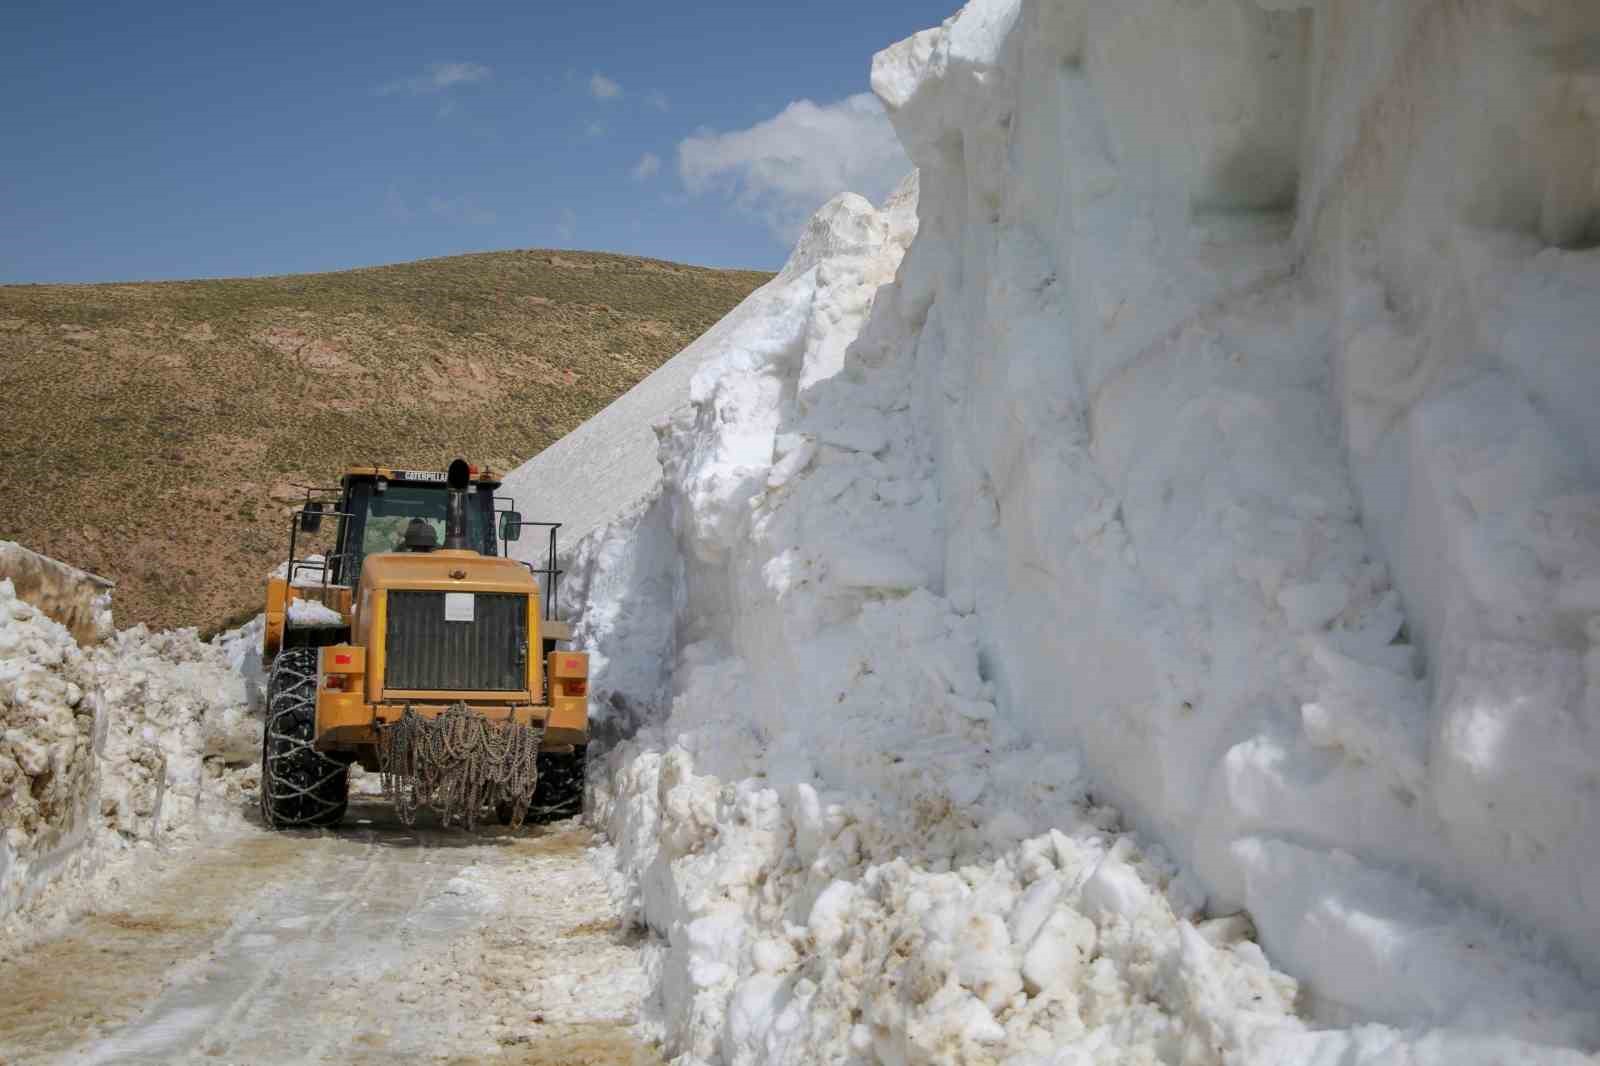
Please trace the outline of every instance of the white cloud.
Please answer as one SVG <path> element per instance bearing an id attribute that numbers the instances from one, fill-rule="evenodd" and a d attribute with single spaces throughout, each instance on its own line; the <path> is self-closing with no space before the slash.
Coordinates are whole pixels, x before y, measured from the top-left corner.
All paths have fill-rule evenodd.
<path id="1" fill-rule="evenodd" d="M 601 122 L 596 120 L 588 123 L 585 128 L 585 135 L 591 139 L 598 139 L 604 137 L 607 131 L 606 126 Z"/>
<path id="2" fill-rule="evenodd" d="M 646 100 L 649 105 L 656 110 L 664 113 L 668 111 L 670 107 L 669 100 L 666 94 L 660 89 L 653 89 L 646 96 Z"/>
<path id="3" fill-rule="evenodd" d="M 589 89 L 591 94 L 595 99 L 604 101 L 620 98 L 623 94 L 622 88 L 618 82 L 596 71 L 591 77 L 589 83 Z"/>
<path id="4" fill-rule="evenodd" d="M 635 181 L 645 181 L 659 172 L 662 160 L 652 152 L 645 152 L 631 170 L 631 175 Z"/>
<path id="5" fill-rule="evenodd" d="M 474 63 L 439 63 L 430 65 L 429 71 L 434 86 L 441 89 L 456 84 L 482 81 L 490 77 L 492 71 L 486 66 Z"/>
<path id="6" fill-rule="evenodd" d="M 440 92 L 457 85 L 485 81 L 493 75 L 490 67 L 481 64 L 466 62 L 428 64 L 420 75 L 388 82 L 376 90 L 379 95 L 390 95 L 401 92 L 419 94 Z"/>
<path id="7" fill-rule="evenodd" d="M 685 186 L 692 193 L 723 190 L 739 208 L 761 218 L 778 239 L 792 243 L 811 214 L 832 196 L 851 190 L 879 203 L 912 168 L 878 100 L 864 92 L 824 106 L 802 99 L 789 104 L 782 112 L 749 128 L 725 133 L 702 131 L 681 141 L 678 147 L 678 169 Z"/>

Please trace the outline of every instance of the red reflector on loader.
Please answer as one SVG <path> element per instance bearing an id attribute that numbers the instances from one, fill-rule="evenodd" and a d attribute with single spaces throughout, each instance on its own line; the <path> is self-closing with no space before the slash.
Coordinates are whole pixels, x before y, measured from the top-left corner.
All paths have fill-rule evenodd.
<path id="1" fill-rule="evenodd" d="M 336 654 L 334 658 L 335 665 L 348 665 L 352 664 L 352 656 L 345 654 Z"/>
<path id="2" fill-rule="evenodd" d="M 583 665 L 581 660 L 573 658 L 569 658 L 563 663 L 564 669 L 571 670 L 581 670 Z"/>

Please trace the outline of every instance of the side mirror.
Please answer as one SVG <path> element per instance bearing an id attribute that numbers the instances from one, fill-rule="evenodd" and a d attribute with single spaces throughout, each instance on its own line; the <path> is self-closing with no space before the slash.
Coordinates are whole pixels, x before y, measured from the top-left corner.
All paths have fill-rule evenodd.
<path id="1" fill-rule="evenodd" d="M 300 531 L 307 533 L 317 533 L 321 528 L 324 506 L 322 502 L 307 502 L 300 513 Z"/>
<path id="2" fill-rule="evenodd" d="M 505 542 L 512 542 L 520 539 L 522 519 L 520 512 L 516 511 L 508 511 L 500 513 L 500 539 Z"/>

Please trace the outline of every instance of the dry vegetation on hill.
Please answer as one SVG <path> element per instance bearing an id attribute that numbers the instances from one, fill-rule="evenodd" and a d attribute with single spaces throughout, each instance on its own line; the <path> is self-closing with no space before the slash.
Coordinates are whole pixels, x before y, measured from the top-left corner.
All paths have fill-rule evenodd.
<path id="1" fill-rule="evenodd" d="M 343 464 L 380 462 L 435 467 L 457 453 L 503 470 L 521 462 L 578 425 L 686 345 L 770 276 L 761 272 L 712 270 L 618 255 L 535 250 L 476 254 L 328 274 L 183 282 L 0 287 L 0 539 L 11 539 L 117 580 L 117 623 L 212 627 L 260 607 L 264 572 L 283 557 L 295 484 L 328 484 Z"/>

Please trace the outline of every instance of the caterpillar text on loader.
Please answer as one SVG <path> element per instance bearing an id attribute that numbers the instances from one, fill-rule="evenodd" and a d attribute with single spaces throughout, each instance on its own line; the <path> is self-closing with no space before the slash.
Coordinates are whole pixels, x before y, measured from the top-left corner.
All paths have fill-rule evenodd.
<path id="1" fill-rule="evenodd" d="M 571 630 L 554 617 L 557 590 L 556 523 L 523 522 L 517 511 L 495 511 L 498 478 L 457 458 L 445 473 L 373 467 L 348 468 L 337 492 L 312 490 L 291 524 L 288 566 L 268 583 L 263 655 L 269 673 L 260 794 L 263 817 L 273 828 L 336 826 L 346 810 L 350 764 L 382 772 L 384 789 L 408 825 L 420 804 L 434 806 L 446 824 L 457 817 L 469 828 L 491 806 L 504 824 L 519 825 L 526 814 L 563 816 L 580 808 L 587 738 L 587 655 L 558 649 Z M 496 554 L 496 545 L 517 539 L 525 524 L 549 529 L 549 557 L 544 570 Z M 297 537 L 321 533 L 325 517 L 337 522 L 330 551 L 297 558 Z"/>

